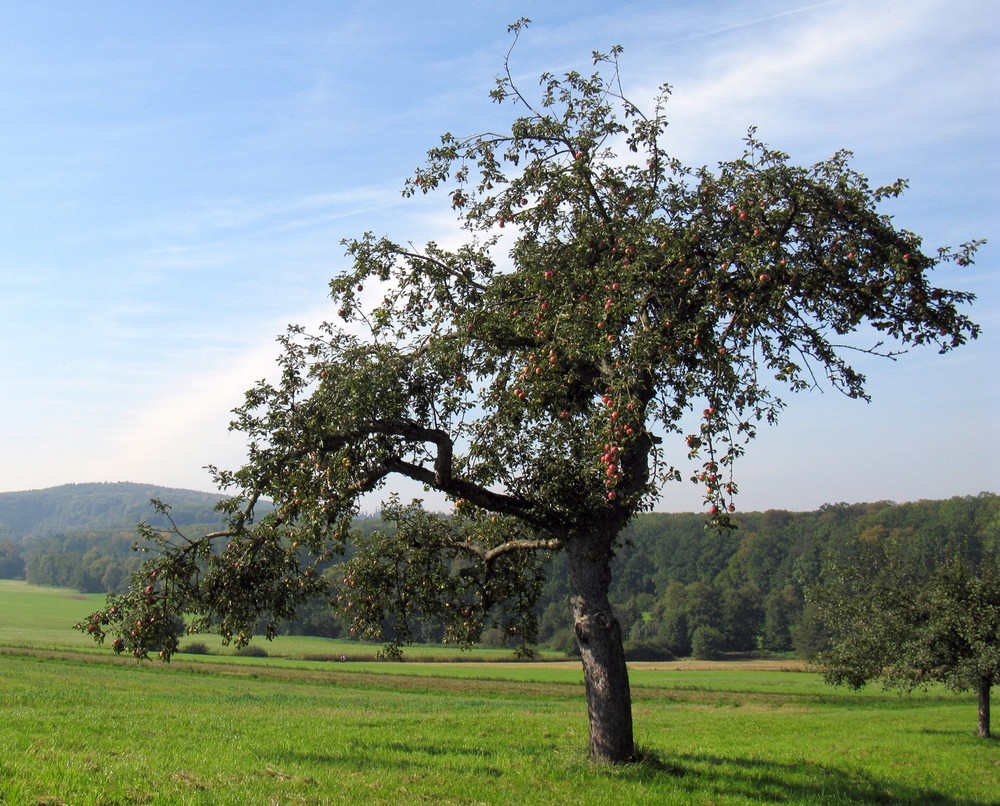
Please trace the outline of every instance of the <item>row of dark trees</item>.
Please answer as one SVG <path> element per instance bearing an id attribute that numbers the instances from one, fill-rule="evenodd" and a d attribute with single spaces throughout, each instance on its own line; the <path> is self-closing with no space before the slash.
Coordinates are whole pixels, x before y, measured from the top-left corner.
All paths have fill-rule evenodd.
<path id="1" fill-rule="evenodd" d="M 58 535 L 40 542 L 35 548 L 28 550 L 24 566 L 24 577 L 33 584 L 74 588 L 82 593 L 113 593 L 126 589 L 131 576 L 141 564 L 143 558 L 131 550 L 136 541 L 134 534 L 119 532 Z"/>
<path id="2" fill-rule="evenodd" d="M 72 588 L 82 593 L 117 593 L 127 589 L 131 576 L 141 565 L 144 557 L 132 550 L 138 541 L 135 532 L 119 529 L 62 532 L 47 536 L 35 535 L 20 542 L 7 540 L 0 543 L 0 578 L 13 579 L 24 579 L 33 584 Z M 196 524 L 195 529 L 204 528 Z"/>
<path id="3" fill-rule="evenodd" d="M 927 578 L 950 559 L 961 558 L 977 564 L 985 557 L 1000 556 L 1000 496 L 985 493 L 978 496 L 900 504 L 888 503 L 827 505 L 815 512 L 772 511 L 740 515 L 737 529 L 721 532 L 705 529 L 704 517 L 688 514 L 648 514 L 639 516 L 624 534 L 630 549 L 616 557 L 611 598 L 631 651 L 659 657 L 686 657 L 695 652 L 791 652 L 810 658 L 825 646 L 825 630 L 817 618 L 810 594 L 824 584 L 826 570 L 854 559 L 861 545 L 876 543 L 905 546 L 905 562 L 917 578 Z M 143 558 L 131 550 L 136 536 L 125 532 L 89 533 L 51 536 L 25 551 L 10 541 L 0 544 L 0 578 L 25 578 L 32 583 L 75 588 L 83 593 L 122 592 Z M 568 595 L 565 562 L 559 555 L 551 559 L 537 607 L 540 646 L 572 650 L 575 643 L 565 604 Z M 332 604 L 316 599 L 279 627 L 280 632 L 351 638 L 348 619 Z M 444 635 L 441 627 L 430 622 L 412 624 L 411 632 L 418 640 L 437 641 Z M 483 635 L 486 643 L 503 644 L 507 637 L 501 631 L 489 630 Z M 383 525 L 375 519 L 366 519 L 368 533 Z M 336 577 L 339 565 L 331 561 L 325 573 Z"/>

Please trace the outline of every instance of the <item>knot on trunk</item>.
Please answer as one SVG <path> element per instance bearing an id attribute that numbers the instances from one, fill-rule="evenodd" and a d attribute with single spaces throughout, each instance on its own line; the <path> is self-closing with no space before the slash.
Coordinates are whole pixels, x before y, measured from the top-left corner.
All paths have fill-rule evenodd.
<path id="1" fill-rule="evenodd" d="M 588 644 L 594 631 L 598 630 L 604 632 L 613 629 L 616 622 L 612 613 L 604 611 L 599 611 L 592 614 L 579 616 L 575 623 L 575 631 L 578 641 L 583 644 Z"/>

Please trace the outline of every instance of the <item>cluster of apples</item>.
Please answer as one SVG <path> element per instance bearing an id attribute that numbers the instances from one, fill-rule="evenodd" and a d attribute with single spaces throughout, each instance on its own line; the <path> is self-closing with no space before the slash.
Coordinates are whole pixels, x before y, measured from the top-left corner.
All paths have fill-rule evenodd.
<path id="1" fill-rule="evenodd" d="M 541 358 L 535 353 L 529 354 L 525 365 L 520 372 L 517 378 L 522 382 L 528 381 L 530 378 L 542 375 L 545 369 L 554 370 L 558 369 L 559 361 L 554 349 L 549 349 L 546 358 Z M 524 391 L 519 389 L 514 391 L 517 396 L 523 398 L 524 394 L 518 394 L 518 391 Z"/>
<path id="2" fill-rule="evenodd" d="M 622 407 L 609 391 L 603 395 L 601 400 L 606 409 L 608 422 L 605 428 L 605 435 L 609 438 L 609 442 L 603 444 L 600 461 L 605 477 L 605 484 L 608 500 L 616 499 L 616 490 L 623 477 L 620 460 L 622 447 L 628 439 L 634 436 L 638 425 L 635 419 L 636 405 L 633 401 L 628 401 Z"/>
<path id="3" fill-rule="evenodd" d="M 144 619 L 137 619 L 134 624 L 129 630 L 129 636 L 136 640 L 136 646 L 135 653 L 138 657 L 142 651 L 138 648 L 149 642 L 142 640 L 149 635 L 154 635 L 158 626 L 155 615 L 151 615 Z M 122 652 L 125 648 L 125 644 L 124 640 L 120 638 L 116 638 L 112 645 L 112 649 L 117 653 Z M 161 651 L 159 656 L 163 657 L 165 653 Z"/>
<path id="4" fill-rule="evenodd" d="M 615 295 L 621 291 L 621 284 L 615 280 L 614 282 L 604 284 L 604 290 L 606 294 L 605 300 L 603 306 L 603 312 L 604 318 L 598 320 L 596 326 L 598 330 L 603 330 L 606 325 L 607 318 L 610 314 L 615 302 Z M 608 344 L 613 344 L 616 340 L 614 333 L 608 333 L 604 336 Z M 581 296 L 581 300 L 586 299 Z"/>

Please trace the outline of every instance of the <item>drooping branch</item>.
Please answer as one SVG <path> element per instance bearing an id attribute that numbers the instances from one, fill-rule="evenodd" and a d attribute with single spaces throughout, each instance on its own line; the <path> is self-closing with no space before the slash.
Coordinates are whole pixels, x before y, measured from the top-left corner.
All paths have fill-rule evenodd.
<path id="1" fill-rule="evenodd" d="M 537 528 L 553 528 L 554 524 L 533 512 L 530 502 L 521 498 L 495 492 L 467 480 L 451 476 L 446 483 L 442 484 L 437 481 L 438 475 L 424 467 L 396 458 L 386 459 L 386 464 L 395 471 L 413 480 L 423 483 L 436 490 L 470 502 L 488 511 L 516 517 Z"/>
<path id="2" fill-rule="evenodd" d="M 435 445 L 436 451 L 432 469 L 407 461 L 398 455 L 383 456 L 376 467 L 364 480 L 357 492 L 368 492 L 390 473 L 397 473 L 453 497 L 466 500 L 488 511 L 516 517 L 537 528 L 552 528 L 553 524 L 533 511 L 532 503 L 524 498 L 496 492 L 454 474 L 454 440 L 446 431 L 406 421 L 374 422 L 359 425 L 349 431 L 325 437 L 322 448 L 330 453 L 374 435 L 402 437 L 410 442 Z"/>

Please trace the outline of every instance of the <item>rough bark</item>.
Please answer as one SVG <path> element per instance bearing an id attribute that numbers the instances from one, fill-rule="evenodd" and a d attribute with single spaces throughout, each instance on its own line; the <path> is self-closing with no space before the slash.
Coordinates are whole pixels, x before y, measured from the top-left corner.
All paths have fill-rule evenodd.
<path id="1" fill-rule="evenodd" d="M 571 601 L 577 642 L 581 655 L 585 677 L 592 761 L 603 763 L 623 763 L 635 759 L 630 689 L 622 639 L 621 627 L 611 608 L 608 597 L 611 575 L 610 567 L 612 538 L 599 534 L 569 539 L 566 547 L 569 570 Z"/>
<path id="2" fill-rule="evenodd" d="M 982 738 L 990 738 L 991 734 L 990 725 L 990 703 L 991 685 L 989 681 L 981 681 L 978 687 L 978 735 Z"/>

